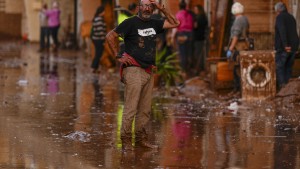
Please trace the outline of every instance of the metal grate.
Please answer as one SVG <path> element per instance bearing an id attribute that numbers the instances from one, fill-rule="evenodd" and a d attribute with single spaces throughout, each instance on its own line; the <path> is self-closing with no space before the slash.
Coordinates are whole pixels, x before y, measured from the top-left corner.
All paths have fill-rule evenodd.
<path id="1" fill-rule="evenodd" d="M 5 12 L 5 0 L 0 0 L 0 12 Z"/>

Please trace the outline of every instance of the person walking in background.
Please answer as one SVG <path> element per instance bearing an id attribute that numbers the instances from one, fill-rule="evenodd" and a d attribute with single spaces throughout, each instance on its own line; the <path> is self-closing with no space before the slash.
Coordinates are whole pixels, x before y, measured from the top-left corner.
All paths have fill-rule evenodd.
<path id="1" fill-rule="evenodd" d="M 54 47 L 54 51 L 58 51 L 57 50 L 59 46 L 58 36 L 58 32 L 60 27 L 60 14 L 61 12 L 58 7 L 58 2 L 54 1 L 52 4 L 52 8 L 51 9 L 46 11 L 46 15 L 48 19 L 48 22 L 49 32 L 51 36 L 55 46 Z M 50 46 L 50 40 L 48 37 L 47 46 Z"/>
<path id="2" fill-rule="evenodd" d="M 241 3 L 237 2 L 235 2 L 232 6 L 231 12 L 235 17 L 233 24 L 231 28 L 230 37 L 229 47 L 226 53 L 227 58 L 234 61 L 233 71 L 234 81 L 234 87 L 233 92 L 232 94 L 236 95 L 240 95 L 241 86 L 240 73 L 239 53 L 239 51 L 246 50 L 248 50 L 248 47 L 246 41 L 249 35 L 249 30 L 250 26 L 249 25 L 248 19 L 247 17 L 243 15 L 244 11 L 244 7 Z"/>
<path id="3" fill-rule="evenodd" d="M 208 24 L 208 20 L 204 10 L 202 6 L 200 5 L 196 5 L 194 8 L 195 19 L 194 28 L 194 51 L 193 56 L 194 56 L 192 60 L 194 64 L 193 68 L 195 72 L 194 72 L 197 77 L 201 71 L 205 71 L 205 63 L 206 57 L 204 52 L 204 48 L 206 44 L 206 36 L 207 32 L 206 32 Z"/>
<path id="4" fill-rule="evenodd" d="M 47 4 L 44 4 L 40 12 L 39 13 L 40 29 L 40 47 L 38 51 L 41 52 L 45 50 L 46 48 L 48 51 L 49 47 L 47 42 L 49 38 L 48 24 L 48 20 L 46 15 L 47 7 L 48 9 Z"/>
<path id="5" fill-rule="evenodd" d="M 275 47 L 276 53 L 275 57 L 276 69 L 277 88 L 280 89 L 286 84 L 287 84 L 292 74 L 292 68 L 294 63 L 295 57 L 297 51 L 299 46 L 299 42 L 297 30 L 297 26 L 295 18 L 290 14 L 289 14 L 285 4 L 281 2 L 279 2 L 275 4 L 275 10 L 277 13 L 277 15 L 275 23 Z"/>
<path id="6" fill-rule="evenodd" d="M 167 11 L 164 6 L 157 4 L 155 0 L 139 0 L 139 10 L 138 15 L 127 19 L 114 29 L 107 34 L 106 38 L 109 45 L 118 60 L 122 64 L 121 73 L 121 78 L 125 85 L 124 97 L 124 109 L 123 113 L 121 130 L 122 150 L 133 150 L 132 141 L 132 124 L 135 120 L 135 146 L 139 146 L 147 148 L 157 148 L 157 146 L 153 145 L 148 142 L 148 136 L 147 125 L 149 122 L 151 114 L 151 108 L 152 92 L 154 81 L 152 70 L 155 66 L 156 44 L 156 36 L 160 33 L 169 28 L 174 28 L 179 25 L 179 21 Z M 164 20 L 160 20 L 152 19 L 151 17 L 155 8 L 161 11 L 165 15 L 166 19 Z M 119 36 L 123 37 L 125 44 L 125 51 L 122 56 L 118 54 L 118 38 Z"/>
<path id="7" fill-rule="evenodd" d="M 180 4 L 179 5 L 180 10 L 176 13 L 176 18 L 179 20 L 180 24 L 177 29 L 174 29 L 175 33 L 176 42 L 178 47 L 180 59 L 180 64 L 183 71 L 183 76 L 185 76 L 190 73 L 188 69 L 189 65 L 194 61 L 190 60 L 192 59 L 192 54 L 193 46 L 192 42 L 193 38 L 193 24 L 194 26 L 193 16 L 190 11 L 187 10 L 187 5 L 184 0 L 182 0 Z"/>
<path id="8" fill-rule="evenodd" d="M 124 21 L 124 20 L 137 14 L 137 7 L 136 3 L 130 3 L 128 6 L 127 11 L 125 8 L 118 6 L 117 6 L 115 10 L 120 11 L 120 13 L 118 15 L 118 25 Z"/>
<path id="9" fill-rule="evenodd" d="M 98 73 L 99 63 L 100 65 L 100 60 L 102 56 L 104 50 L 104 46 L 105 38 L 107 32 L 106 28 L 106 24 L 104 20 L 105 11 L 104 10 L 104 6 L 101 6 L 97 8 L 97 9 L 92 22 L 92 27 L 91 38 L 95 48 L 95 53 L 91 66 L 93 73 Z"/>

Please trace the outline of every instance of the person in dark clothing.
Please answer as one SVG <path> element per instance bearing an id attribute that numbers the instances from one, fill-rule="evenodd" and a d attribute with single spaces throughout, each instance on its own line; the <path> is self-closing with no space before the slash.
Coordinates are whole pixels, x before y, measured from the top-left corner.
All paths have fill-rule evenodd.
<path id="1" fill-rule="evenodd" d="M 105 13 L 104 8 L 105 7 L 101 6 L 96 10 L 96 12 L 93 19 L 92 28 L 91 38 L 95 47 L 95 55 L 92 62 L 91 66 L 93 70 L 93 73 L 97 73 L 99 68 L 100 60 L 102 56 L 104 49 L 104 45 L 106 33 L 106 24 L 104 21 L 104 15 Z"/>
<path id="2" fill-rule="evenodd" d="M 195 18 L 194 29 L 193 31 L 194 35 L 194 55 L 193 53 L 194 58 L 192 59 L 194 64 L 195 75 L 199 75 L 200 72 L 205 70 L 205 58 L 204 49 L 206 36 L 206 32 L 208 24 L 208 20 L 204 10 L 202 6 L 200 5 L 198 5 L 194 7 Z"/>
<path id="3" fill-rule="evenodd" d="M 290 14 L 288 12 L 285 4 L 281 2 L 277 2 L 275 6 L 275 10 L 278 14 L 276 18 L 275 25 L 275 48 L 276 52 L 275 59 L 276 67 L 277 87 L 278 89 L 282 88 L 285 84 L 287 84 L 292 74 L 292 69 L 294 62 L 296 53 L 298 49 L 299 45 L 299 40 L 297 30 L 297 26 L 295 18 Z"/>
<path id="4" fill-rule="evenodd" d="M 175 28 L 180 24 L 178 20 L 165 9 L 164 5 L 157 4 L 155 0 L 139 0 L 139 11 L 137 15 L 127 19 L 107 34 L 106 38 L 109 46 L 115 55 L 118 62 L 122 63 L 121 75 L 125 86 L 124 91 L 124 109 L 122 118 L 121 133 L 122 148 L 124 151 L 129 150 L 133 150 L 132 141 L 132 126 L 134 120 L 135 122 L 135 146 L 154 149 L 158 147 L 149 143 L 148 140 L 148 133 L 147 126 L 150 121 L 152 92 L 154 81 L 152 70 L 155 66 L 156 46 L 156 39 L 158 34 L 169 28 Z M 166 19 L 160 20 L 152 19 L 151 17 L 155 8 L 156 8 L 165 15 Z M 119 55 L 118 48 L 118 38 L 119 36 L 123 37 L 125 45 L 125 52 L 121 55 Z"/>
<path id="5" fill-rule="evenodd" d="M 41 52 L 45 50 L 46 48 L 48 51 L 49 47 L 48 45 L 47 42 L 49 38 L 48 22 L 46 14 L 46 12 L 48 8 L 47 4 L 44 4 L 43 7 L 39 13 L 40 25 L 40 47 L 38 51 Z"/>

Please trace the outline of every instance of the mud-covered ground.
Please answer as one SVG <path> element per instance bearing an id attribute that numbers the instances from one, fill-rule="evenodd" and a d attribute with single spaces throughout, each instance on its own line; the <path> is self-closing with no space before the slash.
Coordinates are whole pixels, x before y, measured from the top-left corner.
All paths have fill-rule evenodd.
<path id="1" fill-rule="evenodd" d="M 209 169 L 234 168 L 257 169 L 262 168 L 299 169 L 300 163 L 300 130 L 299 126 L 300 108 L 300 98 L 299 79 L 295 79 L 274 98 L 269 100 L 248 102 L 228 95 L 228 92 L 217 92 L 210 89 L 210 85 L 204 78 L 196 77 L 187 81 L 184 87 L 172 89 L 168 94 L 162 89 L 156 89 L 154 93 L 152 114 L 150 128 L 150 141 L 160 146 L 159 150 L 150 150 L 139 148 L 132 152 L 121 152 L 120 129 L 123 105 L 123 86 L 119 81 L 118 72 L 103 69 L 99 75 L 92 74 L 90 70 L 91 57 L 80 51 L 67 51 L 61 50 L 57 53 L 37 53 L 37 44 L 25 44 L 13 42 L 1 42 L 0 47 L 0 168 L 66 168 L 70 169 L 119 168 L 156 168 L 202 168 Z"/>

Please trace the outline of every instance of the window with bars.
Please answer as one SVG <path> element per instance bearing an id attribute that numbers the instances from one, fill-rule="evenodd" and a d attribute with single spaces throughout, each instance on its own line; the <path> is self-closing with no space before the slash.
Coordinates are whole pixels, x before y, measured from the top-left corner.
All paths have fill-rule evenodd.
<path id="1" fill-rule="evenodd" d="M 0 0 L 0 12 L 4 12 L 5 10 L 5 0 Z"/>

